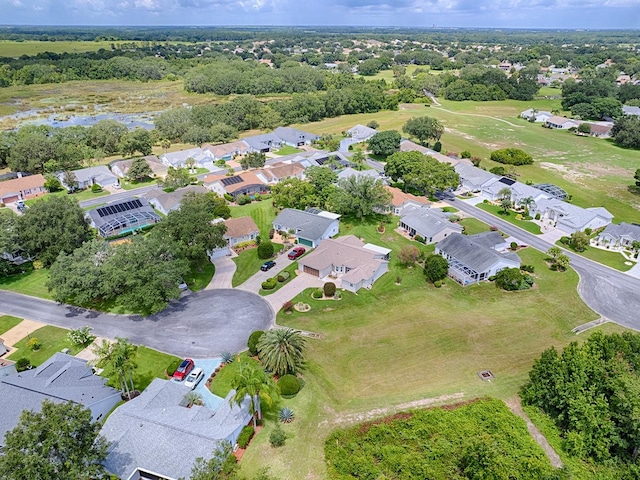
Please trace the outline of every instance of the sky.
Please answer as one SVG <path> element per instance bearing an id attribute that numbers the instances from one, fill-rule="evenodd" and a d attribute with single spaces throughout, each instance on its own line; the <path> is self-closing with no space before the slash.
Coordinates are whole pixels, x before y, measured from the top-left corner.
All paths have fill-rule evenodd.
<path id="1" fill-rule="evenodd" d="M 603 29 L 627 28 L 640 29 L 640 0 L 0 0 L 0 24 L 27 25 L 190 25 L 206 26 L 239 25 L 304 25 L 454 27 Z"/>

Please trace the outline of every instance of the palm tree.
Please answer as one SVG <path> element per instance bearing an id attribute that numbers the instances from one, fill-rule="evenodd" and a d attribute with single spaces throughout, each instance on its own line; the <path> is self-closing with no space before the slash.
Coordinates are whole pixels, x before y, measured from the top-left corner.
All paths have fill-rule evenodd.
<path id="1" fill-rule="evenodd" d="M 196 163 L 195 159 L 194 159 L 190 157 L 186 159 L 185 164 L 189 169 L 189 171 L 191 174 L 195 173 L 194 171 L 194 167 Z"/>
<path id="2" fill-rule="evenodd" d="M 506 188 L 502 188 L 498 193 L 498 196 L 500 200 L 500 204 L 505 214 L 507 213 L 508 208 L 510 208 L 512 204 L 511 200 L 511 196 L 512 192 L 509 188 L 505 187 Z"/>
<path id="3" fill-rule="evenodd" d="M 250 408 L 253 417 L 254 429 L 257 425 L 256 415 L 259 420 L 262 420 L 261 401 L 262 399 L 270 406 L 277 396 L 277 391 L 273 380 L 264 371 L 253 364 L 245 364 L 232 380 L 232 388 L 236 391 L 232 401 L 238 405 L 240 405 L 248 395 L 250 399 Z"/>
<path id="4" fill-rule="evenodd" d="M 361 170 L 363 165 L 364 165 L 366 158 L 364 154 L 363 154 L 361 150 L 357 150 L 352 156 L 350 160 L 355 164 L 359 172 Z"/>
<path id="5" fill-rule="evenodd" d="M 276 329 L 268 331 L 261 337 L 257 345 L 259 357 L 265 367 L 270 371 L 280 376 L 288 373 L 295 374 L 304 364 L 304 349 L 306 341 L 299 331 L 287 328 L 285 329 Z"/>
<path id="6" fill-rule="evenodd" d="M 525 197 L 519 201 L 519 204 L 523 207 L 525 211 L 525 215 L 529 216 L 529 210 L 531 205 L 535 203 L 534 199 L 531 197 Z"/>
<path id="7" fill-rule="evenodd" d="M 127 398 L 131 398 L 131 393 L 136 389 L 133 380 L 133 372 L 136 367 L 135 359 L 138 347 L 134 345 L 127 339 L 116 337 L 116 341 L 112 343 L 104 339 L 100 344 L 94 346 L 93 351 L 98 358 L 97 365 L 103 368 L 107 368 L 112 371 L 116 381 L 122 392 Z"/>
<path id="8" fill-rule="evenodd" d="M 283 230 L 280 235 L 282 239 L 284 244 L 287 244 L 290 236 L 289 232 L 285 230 Z"/>

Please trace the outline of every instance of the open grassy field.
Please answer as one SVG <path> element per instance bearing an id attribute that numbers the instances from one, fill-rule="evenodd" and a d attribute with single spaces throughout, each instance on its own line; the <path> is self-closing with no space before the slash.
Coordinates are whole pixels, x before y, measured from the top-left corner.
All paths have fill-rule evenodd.
<path id="1" fill-rule="evenodd" d="M 111 50 L 112 45 L 119 45 L 123 42 L 97 41 L 42 41 L 28 40 L 22 41 L 0 40 L 0 57 L 11 57 L 16 58 L 24 55 L 33 56 L 43 52 L 62 53 L 66 52 L 73 53 L 79 53 L 95 51 L 102 49 Z"/>
<path id="2" fill-rule="evenodd" d="M 463 288 L 449 280 L 439 289 L 427 284 L 420 269 L 402 267 L 392 258 L 389 272 L 378 281 L 372 290 L 361 290 L 357 295 L 345 292 L 341 301 L 313 300 L 307 290 L 294 299 L 312 305 L 309 313 L 279 314 L 277 323 L 322 334 L 322 339 L 308 339 L 308 365 L 304 373 L 306 386 L 295 398 L 280 402 L 296 411 L 296 421 L 284 427 L 290 437 L 283 448 L 275 450 L 268 445 L 269 425 L 252 443 L 241 463 L 243 472 L 253 475 L 266 462 L 276 476 L 313 479 L 326 478 L 326 468 L 322 454 L 324 438 L 334 429 L 393 411 L 392 406 L 405 403 L 404 409 L 428 403 L 409 403 L 434 398 L 433 404 L 480 396 L 491 396 L 503 399 L 512 397 L 523 382 L 534 358 L 551 345 L 562 346 L 573 340 L 586 338 L 589 333 L 577 338 L 570 329 L 598 317 L 579 298 L 576 291 L 578 276 L 572 269 L 563 273 L 550 271 L 543 260 L 545 255 L 530 248 L 519 252 L 525 264 L 534 264 L 536 287 L 524 292 L 503 292 L 490 283 Z M 375 231 L 375 221 L 360 226 L 345 218 L 341 223 L 341 234 L 353 233 L 370 242 L 390 247 L 396 252 L 409 241 L 399 236 L 390 228 L 382 235 Z M 480 381 L 476 372 L 489 368 L 496 377 L 491 383 Z M 613 323 L 598 327 L 606 332 L 623 330 Z"/>

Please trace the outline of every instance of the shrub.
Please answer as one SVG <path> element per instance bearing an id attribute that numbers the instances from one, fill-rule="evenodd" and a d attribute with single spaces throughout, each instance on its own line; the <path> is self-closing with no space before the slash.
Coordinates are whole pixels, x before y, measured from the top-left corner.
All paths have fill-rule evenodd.
<path id="1" fill-rule="evenodd" d="M 490 228 L 490 231 L 497 231 L 499 230 L 497 226 L 493 225 L 492 225 L 488 228 Z"/>
<path id="2" fill-rule="evenodd" d="M 510 243 L 510 248 L 511 250 L 515 250 L 519 247 L 518 246 L 517 242 L 514 241 Z"/>
<path id="3" fill-rule="evenodd" d="M 437 152 L 441 152 L 442 148 L 442 145 L 440 141 L 436 141 L 436 142 L 433 147 L 433 150 Z"/>
<path id="4" fill-rule="evenodd" d="M 589 236 L 592 234 L 593 230 L 590 228 L 586 228 L 584 231 L 584 233 L 588 236 Z"/>
<path id="5" fill-rule="evenodd" d="M 272 447 L 276 448 L 284 445 L 286 440 L 286 434 L 278 424 L 271 433 L 269 437 L 269 441 Z"/>
<path id="6" fill-rule="evenodd" d="M 540 213 L 536 213 L 535 218 L 536 220 L 540 220 L 541 216 L 541 214 Z"/>
<path id="7" fill-rule="evenodd" d="M 253 198 L 253 200 L 259 202 L 263 200 L 262 194 L 256 193 Z"/>
<path id="8" fill-rule="evenodd" d="M 531 155 L 527 153 L 520 149 L 512 148 L 507 148 L 501 149 L 492 152 L 490 157 L 493 161 L 504 164 L 513 165 L 528 165 L 533 163 L 533 159 Z"/>
<path id="9" fill-rule="evenodd" d="M 481 161 L 482 161 L 481 158 L 474 156 L 471 158 L 472 165 L 476 167 L 480 167 Z"/>
<path id="10" fill-rule="evenodd" d="M 33 337 L 27 342 L 26 346 L 32 350 L 33 351 L 38 351 L 41 347 L 42 345 L 40 341 L 35 337 Z"/>
<path id="11" fill-rule="evenodd" d="M 277 280 L 275 277 L 271 277 L 263 282 L 262 283 L 261 285 L 263 290 L 271 290 L 275 288 L 277 284 Z"/>
<path id="12" fill-rule="evenodd" d="M 439 280 L 438 280 L 434 282 L 434 286 L 437 288 L 440 288 L 442 286 L 442 282 Z"/>
<path id="13" fill-rule="evenodd" d="M 500 166 L 498 166 L 491 168 L 489 171 L 494 174 L 497 175 L 501 175 L 501 176 L 505 175 L 506 171 L 504 167 Z"/>
<path id="14" fill-rule="evenodd" d="M 336 291 L 336 287 L 335 283 L 331 282 L 326 282 L 323 287 L 324 295 L 328 297 L 332 297 L 334 296 Z"/>
<path id="15" fill-rule="evenodd" d="M 227 351 L 228 352 L 223 352 L 221 355 L 221 362 L 224 364 L 229 364 L 233 363 L 235 357 L 234 356 L 232 353 Z"/>
<path id="16" fill-rule="evenodd" d="M 96 193 L 98 193 L 102 191 L 102 187 L 98 184 L 96 184 L 94 183 L 91 187 L 91 192 Z"/>
<path id="17" fill-rule="evenodd" d="M 521 290 L 523 282 L 526 284 L 524 281 L 524 277 L 519 268 L 508 268 L 500 271 L 496 274 L 496 286 L 503 289 L 508 291 Z M 529 288 L 528 284 L 525 288 Z"/>
<path id="18" fill-rule="evenodd" d="M 424 272 L 427 279 L 435 284 L 436 281 L 440 281 L 447 277 L 448 269 L 448 261 L 443 257 L 436 254 L 432 254 L 427 257 L 425 261 Z"/>
<path id="19" fill-rule="evenodd" d="M 227 193 L 226 192 L 223 196 L 227 201 L 232 202 L 234 201 L 234 197 L 231 195 Z"/>
<path id="20" fill-rule="evenodd" d="M 286 271 L 283 271 L 278 274 L 277 279 L 278 282 L 284 282 L 290 278 L 290 272 Z"/>
<path id="21" fill-rule="evenodd" d="M 269 231 L 268 236 L 270 240 L 273 239 L 275 232 L 274 228 L 271 228 Z"/>
<path id="22" fill-rule="evenodd" d="M 371 121 L 367 123 L 367 127 L 374 129 L 378 129 L 379 127 L 379 123 L 375 120 L 371 120 Z"/>
<path id="23" fill-rule="evenodd" d="M 237 440 L 238 446 L 243 449 L 246 448 L 254 433 L 254 429 L 252 425 L 248 425 L 243 428 Z"/>
<path id="24" fill-rule="evenodd" d="M 241 194 L 236 197 L 236 203 L 239 205 L 245 205 L 251 203 L 251 199 L 249 196 L 242 194 Z"/>
<path id="25" fill-rule="evenodd" d="M 258 256 L 261 259 L 268 259 L 274 256 L 274 246 L 272 242 L 268 241 L 265 241 L 260 243 L 257 250 Z"/>
<path id="26" fill-rule="evenodd" d="M 290 374 L 286 374 L 279 378 L 277 385 L 280 392 L 285 398 L 289 398 L 295 396 L 300 390 L 300 383 L 297 377 Z"/>
<path id="27" fill-rule="evenodd" d="M 419 235 L 415 235 L 414 240 L 420 243 L 426 243 L 426 241 L 423 237 Z"/>
<path id="28" fill-rule="evenodd" d="M 321 289 L 316 289 L 312 294 L 312 298 L 317 299 L 321 299 L 323 296 L 323 290 Z"/>
<path id="29" fill-rule="evenodd" d="M 27 358 L 21 358 L 16 361 L 16 362 L 15 366 L 17 371 L 20 372 L 30 369 L 31 365 L 30 360 Z"/>
<path id="30" fill-rule="evenodd" d="M 467 150 L 463 151 L 462 151 L 460 155 L 462 159 L 463 158 L 471 158 L 471 152 Z"/>
<path id="31" fill-rule="evenodd" d="M 175 371 L 179 366 L 181 364 L 182 360 L 178 359 L 175 359 L 167 366 L 166 371 L 168 376 L 172 376 L 176 372 Z"/>
<path id="32" fill-rule="evenodd" d="M 291 423 L 295 418 L 295 416 L 294 411 L 287 407 L 283 407 L 279 412 L 279 420 L 283 423 Z"/>
<path id="33" fill-rule="evenodd" d="M 252 332 L 248 340 L 247 345 L 250 355 L 254 356 L 258 354 L 257 345 L 260 339 L 265 332 L 261 330 L 257 330 Z"/>
<path id="34" fill-rule="evenodd" d="M 95 335 L 91 335 L 92 328 L 88 326 L 85 326 L 80 328 L 69 331 L 67 337 L 70 342 L 75 345 L 84 345 L 89 343 L 96 339 Z"/>
<path id="35" fill-rule="evenodd" d="M 521 270 L 530 273 L 534 273 L 535 267 L 532 265 L 523 264 L 520 268 Z"/>
<path id="36" fill-rule="evenodd" d="M 286 301 L 282 306 L 282 310 L 285 312 L 291 312 L 291 311 L 293 308 L 293 303 L 289 300 L 290 301 Z"/>
<path id="37" fill-rule="evenodd" d="M 566 245 L 570 244 L 571 240 L 570 237 L 566 236 L 564 236 L 560 238 L 559 241 L 561 244 Z"/>

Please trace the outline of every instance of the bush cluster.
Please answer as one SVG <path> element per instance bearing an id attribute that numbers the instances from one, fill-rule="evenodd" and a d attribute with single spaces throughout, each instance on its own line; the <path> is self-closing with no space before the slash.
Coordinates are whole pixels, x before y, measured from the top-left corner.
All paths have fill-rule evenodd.
<path id="1" fill-rule="evenodd" d="M 286 434 L 278 424 L 271 433 L 269 437 L 269 440 L 272 447 L 279 447 L 284 445 L 286 440 Z"/>
<path id="2" fill-rule="evenodd" d="M 286 398 L 290 398 L 294 396 L 299 392 L 301 387 L 299 379 L 295 375 L 287 374 L 279 378 L 277 385 L 282 396 Z"/>
<path id="3" fill-rule="evenodd" d="M 274 246 L 272 242 L 268 241 L 265 241 L 260 243 L 257 250 L 258 256 L 261 259 L 268 259 L 274 256 Z"/>
<path id="4" fill-rule="evenodd" d="M 261 330 L 257 330 L 252 332 L 248 340 L 247 345 L 250 355 L 254 356 L 258 354 L 257 345 L 260 339 L 265 332 Z"/>
<path id="5" fill-rule="evenodd" d="M 278 282 L 276 278 L 272 277 L 262 282 L 262 289 L 267 290 L 271 290 L 275 288 Z"/>
<path id="6" fill-rule="evenodd" d="M 289 279 L 290 277 L 290 272 L 286 271 L 283 271 L 278 274 L 277 279 L 278 282 L 282 283 Z"/>
<path id="7" fill-rule="evenodd" d="M 323 298 L 323 290 L 321 289 L 316 289 L 312 294 L 312 298 L 317 299 L 319 299 Z"/>
<path id="8" fill-rule="evenodd" d="M 180 366 L 181 362 L 181 360 L 179 359 L 175 359 L 167 366 L 166 371 L 168 376 L 173 376 L 173 373 L 174 375 L 176 369 Z"/>
<path id="9" fill-rule="evenodd" d="M 336 287 L 335 283 L 331 282 L 328 282 L 324 284 L 323 289 L 324 295 L 328 297 L 332 297 L 335 295 L 336 291 Z"/>
<path id="10" fill-rule="evenodd" d="M 249 425 L 244 427 L 237 439 L 238 446 L 241 448 L 246 448 L 249 442 L 254 434 L 254 430 L 253 426 Z"/>
<path id="11" fill-rule="evenodd" d="M 534 273 L 535 269 L 536 268 L 532 265 L 525 264 L 521 265 L 520 270 L 530 273 Z"/>
<path id="12" fill-rule="evenodd" d="M 504 164 L 513 165 L 528 165 L 533 163 L 533 159 L 531 155 L 527 153 L 520 149 L 512 148 L 507 148 L 493 151 L 490 157 L 493 161 Z"/>
<path id="13" fill-rule="evenodd" d="M 16 362 L 15 366 L 17 371 L 20 372 L 24 371 L 30 368 L 31 366 L 30 360 L 27 358 L 21 358 L 16 361 Z"/>

